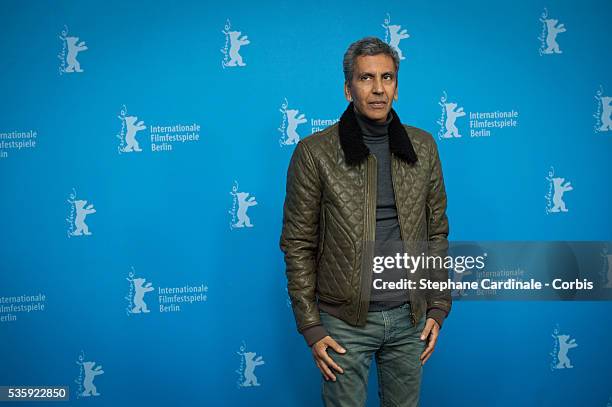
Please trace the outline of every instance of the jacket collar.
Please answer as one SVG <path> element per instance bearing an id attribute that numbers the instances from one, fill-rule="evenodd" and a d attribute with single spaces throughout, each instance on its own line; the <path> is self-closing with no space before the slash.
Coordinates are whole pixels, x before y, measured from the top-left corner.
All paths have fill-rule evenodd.
<path id="1" fill-rule="evenodd" d="M 352 101 L 342 115 L 339 122 L 339 137 L 341 146 L 345 156 L 346 162 L 350 165 L 356 165 L 362 162 L 367 158 L 369 151 L 363 140 L 363 136 L 355 115 Z M 409 137 L 396 112 L 391 108 L 391 113 L 393 117 L 388 128 L 390 152 L 411 165 L 417 161 L 417 157 Z"/>

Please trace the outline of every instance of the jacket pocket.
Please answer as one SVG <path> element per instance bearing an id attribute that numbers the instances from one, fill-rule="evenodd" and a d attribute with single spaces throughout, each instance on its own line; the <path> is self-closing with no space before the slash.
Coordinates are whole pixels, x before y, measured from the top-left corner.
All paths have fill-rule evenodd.
<path id="1" fill-rule="evenodd" d="M 321 239 L 322 245 L 320 256 L 317 262 L 317 293 L 323 301 L 331 303 L 340 303 L 348 301 L 351 295 L 352 285 L 355 272 L 354 267 L 356 253 L 354 244 L 348 233 L 334 217 L 327 207 L 324 207 L 323 222 L 325 227 L 322 231 L 323 235 Z"/>
<path id="2" fill-rule="evenodd" d="M 316 263 L 318 268 L 320 260 L 323 255 L 324 249 L 326 229 L 326 207 L 322 206 L 321 211 L 319 227 L 319 239 L 317 251 Z"/>

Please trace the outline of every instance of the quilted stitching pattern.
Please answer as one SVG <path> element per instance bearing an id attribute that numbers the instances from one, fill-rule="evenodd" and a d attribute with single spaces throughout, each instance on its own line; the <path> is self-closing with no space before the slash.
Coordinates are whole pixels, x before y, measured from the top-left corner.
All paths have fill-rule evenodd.
<path id="1" fill-rule="evenodd" d="M 366 162 L 351 166 L 346 164 L 336 125 L 301 140 L 294 151 L 287 174 L 287 185 L 280 245 L 285 255 L 289 294 L 292 300 L 294 314 L 299 331 L 320 323 L 316 297 L 341 302 L 344 309 L 341 313 L 355 325 L 361 284 L 361 265 L 364 239 L 366 196 L 365 186 Z M 423 241 L 430 240 L 445 242 L 448 234 L 448 222 L 446 216 L 446 197 L 436 145 L 431 134 L 410 126 L 405 126 L 419 161 L 409 164 L 392 155 L 392 169 L 395 186 L 397 207 L 403 240 Z M 415 292 L 414 311 L 418 319 L 431 306 L 450 312 L 450 293 L 442 293 L 435 297 L 422 298 L 423 293 Z M 436 271 L 435 278 L 447 278 L 446 271 Z M 430 210 L 429 225 L 426 207 Z M 319 230 L 319 226 L 325 224 L 325 230 Z M 362 302 L 368 302 L 369 298 L 362 298 Z"/>

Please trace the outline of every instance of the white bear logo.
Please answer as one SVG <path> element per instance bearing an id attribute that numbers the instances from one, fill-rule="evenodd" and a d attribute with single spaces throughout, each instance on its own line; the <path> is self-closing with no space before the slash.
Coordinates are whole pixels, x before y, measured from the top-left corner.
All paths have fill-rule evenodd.
<path id="1" fill-rule="evenodd" d="M 146 129 L 143 121 L 136 122 L 138 117 L 134 116 L 128 116 L 124 118 L 127 129 L 125 139 L 126 144 L 122 151 L 125 152 L 131 152 L 133 151 L 138 152 L 142 151 L 136 138 L 136 132 Z"/>
<path id="2" fill-rule="evenodd" d="M 241 385 L 244 387 L 256 386 L 260 386 L 254 373 L 255 368 L 266 363 L 263 361 L 262 356 L 255 358 L 256 352 L 246 352 L 243 354 L 246 364 L 244 375 L 244 381 Z"/>
<path id="3" fill-rule="evenodd" d="M 612 130 L 612 97 L 602 96 L 600 99 L 602 109 L 600 119 L 602 124 L 599 128 L 599 131 L 608 131 Z"/>
<path id="4" fill-rule="evenodd" d="M 446 132 L 441 136 L 444 138 L 461 137 L 458 129 L 455 123 L 457 118 L 465 116 L 467 114 L 463 111 L 463 107 L 457 108 L 457 103 L 444 103 L 444 106 L 446 114 L 445 126 Z"/>
<path id="5" fill-rule="evenodd" d="M 77 37 L 66 37 L 65 40 L 67 44 L 68 48 L 68 53 L 66 58 L 67 66 L 64 72 L 85 72 L 81 69 L 79 61 L 77 59 L 77 54 L 82 51 L 87 50 L 88 48 L 83 41 L 77 44 L 77 41 L 80 39 Z"/>
<path id="6" fill-rule="evenodd" d="M 240 48 L 244 45 L 250 44 L 250 42 L 247 35 L 241 37 L 241 31 L 222 31 L 227 35 L 229 35 L 230 41 L 230 46 L 229 53 L 230 61 L 224 64 L 226 66 L 246 66 L 246 63 L 244 63 L 242 57 L 239 53 Z"/>
<path id="7" fill-rule="evenodd" d="M 297 144 L 300 140 L 300 136 L 297 132 L 298 125 L 308 122 L 304 114 L 299 114 L 299 110 L 295 109 L 289 109 L 285 111 L 288 122 L 287 131 L 286 129 L 287 137 L 282 143 L 285 145 Z"/>
<path id="8" fill-rule="evenodd" d="M 70 234 L 74 236 L 86 235 L 90 235 L 92 234 L 89 230 L 88 226 L 85 222 L 86 216 L 93 213 L 97 213 L 92 203 L 86 207 L 87 200 L 75 200 L 74 204 L 76 211 L 76 216 L 74 222 L 75 230 Z"/>
<path id="9" fill-rule="evenodd" d="M 133 282 L 135 291 L 133 299 L 134 306 L 131 312 L 134 313 L 149 313 L 150 311 L 144 301 L 144 296 L 146 293 L 155 290 L 151 283 L 144 284 L 146 280 L 145 278 L 136 278 L 132 280 Z"/>
<path id="10" fill-rule="evenodd" d="M 555 367 L 556 369 L 573 368 L 567 354 L 569 350 L 578 346 L 574 339 L 568 341 L 570 336 L 568 335 L 557 335 L 556 337 L 558 340 L 559 346 L 558 355 L 557 353 L 558 362 Z"/>
<path id="11" fill-rule="evenodd" d="M 458 272 L 454 270 L 453 271 L 453 283 L 460 283 L 462 282 L 464 277 L 472 274 L 472 270 L 467 270 L 463 272 Z M 459 297 L 464 296 L 466 295 L 464 287 L 459 289 L 454 289 L 451 293 L 452 296 Z"/>
<path id="12" fill-rule="evenodd" d="M 98 396 L 101 394 L 97 392 L 97 387 L 93 384 L 94 377 L 103 374 L 102 366 L 98 366 L 94 368 L 96 362 L 83 362 L 82 365 L 84 369 L 84 373 L 85 375 L 83 383 L 84 390 L 81 394 L 81 396 L 89 397 L 90 396 Z"/>
<path id="13" fill-rule="evenodd" d="M 564 24 L 559 24 L 557 19 L 548 18 L 548 11 L 545 9 L 540 20 L 544 25 L 546 33 L 545 40 L 545 46 L 542 44 L 540 51 L 540 55 L 544 54 L 563 53 L 560 49 L 556 39 L 558 34 L 566 31 Z M 544 35 L 539 39 L 544 41 Z"/>
<path id="14" fill-rule="evenodd" d="M 401 25 L 391 25 L 387 26 L 389 31 L 390 37 L 389 45 L 394 48 L 397 52 L 400 59 L 401 60 L 405 59 L 401 50 L 399 47 L 399 44 L 402 39 L 405 39 L 410 37 L 406 29 L 401 30 Z"/>
<path id="15" fill-rule="evenodd" d="M 248 192 L 236 192 L 235 194 L 238 200 L 238 207 L 237 214 L 238 220 L 233 226 L 238 228 L 247 227 L 252 227 L 254 226 L 251 222 L 247 214 L 247 209 L 252 206 L 257 205 L 255 197 L 246 198 L 250 195 Z"/>
<path id="16" fill-rule="evenodd" d="M 563 194 L 568 191 L 572 191 L 573 189 L 570 182 L 563 184 L 565 180 L 564 178 L 556 177 L 552 179 L 554 187 L 553 202 L 553 206 L 549 211 L 554 213 L 563 212 L 569 212 L 563 200 Z"/>

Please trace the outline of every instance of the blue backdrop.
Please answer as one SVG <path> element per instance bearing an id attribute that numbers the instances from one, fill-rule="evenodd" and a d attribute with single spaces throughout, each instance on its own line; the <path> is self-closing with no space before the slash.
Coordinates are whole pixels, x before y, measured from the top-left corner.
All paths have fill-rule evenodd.
<path id="1" fill-rule="evenodd" d="M 71 404 L 120 405 L 319 406 L 321 377 L 301 336 L 297 333 L 286 290 L 283 259 L 279 246 L 287 165 L 297 140 L 334 122 L 344 110 L 342 56 L 351 41 L 373 34 L 394 45 L 402 54 L 396 110 L 404 122 L 430 131 L 438 142 L 447 188 L 451 240 L 612 240 L 611 194 L 611 1 L 421 2 L 320 1 L 296 2 L 169 3 L 158 1 L 53 2 L 8 0 L 0 4 L 0 93 L 4 99 L 0 120 L 0 385 L 70 385 Z M 456 302 L 430 361 L 425 365 L 421 399 L 424 406 L 612 406 L 611 302 Z M 557 368 L 562 334 L 579 344 L 567 353 L 573 367 Z M 378 405 L 375 369 L 371 370 L 369 405 Z"/>

